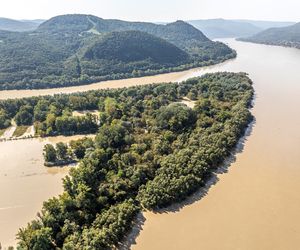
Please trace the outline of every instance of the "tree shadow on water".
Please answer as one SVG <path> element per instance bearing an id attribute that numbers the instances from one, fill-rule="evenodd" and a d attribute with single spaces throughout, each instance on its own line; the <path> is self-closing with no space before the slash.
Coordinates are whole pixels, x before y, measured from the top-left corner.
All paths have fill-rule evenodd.
<path id="1" fill-rule="evenodd" d="M 153 211 L 157 214 L 170 213 L 174 213 L 178 212 L 185 207 L 190 205 L 200 200 L 208 194 L 210 188 L 216 184 L 219 180 L 219 175 L 222 174 L 227 173 L 229 168 L 236 160 L 237 155 L 243 152 L 246 141 L 247 142 L 248 138 L 251 134 L 256 123 L 255 117 L 249 125 L 246 130 L 244 135 L 238 142 L 235 148 L 223 163 L 210 174 L 205 181 L 205 185 L 199 188 L 199 190 L 181 202 L 172 205 L 166 208 Z M 127 236 L 125 240 L 119 244 L 118 249 L 123 250 L 127 250 L 131 249 L 132 245 L 136 245 L 136 239 L 139 235 L 142 230 L 146 220 L 142 212 L 137 215 L 137 217 L 133 224 L 132 230 Z"/>
<path id="2" fill-rule="evenodd" d="M 253 120 L 248 126 L 243 136 L 241 137 L 236 146 L 231 153 L 222 164 L 206 177 L 205 184 L 201 187 L 194 193 L 182 201 L 174 204 L 166 208 L 156 210 L 154 213 L 162 214 L 163 213 L 174 213 L 178 212 L 186 206 L 190 205 L 200 200 L 205 197 L 208 193 L 211 187 L 215 185 L 219 180 L 219 175 L 227 173 L 229 168 L 232 164 L 236 162 L 237 155 L 243 152 L 244 148 L 249 136 L 250 136 L 256 123 L 255 117 Z"/>
<path id="3" fill-rule="evenodd" d="M 117 249 L 122 250 L 127 250 L 131 249 L 132 245 L 135 245 L 136 243 L 136 239 L 142 230 L 146 219 L 145 218 L 142 212 L 139 212 L 137 216 L 133 223 L 132 228 L 132 229 L 126 237 L 124 241 L 119 243 Z"/>

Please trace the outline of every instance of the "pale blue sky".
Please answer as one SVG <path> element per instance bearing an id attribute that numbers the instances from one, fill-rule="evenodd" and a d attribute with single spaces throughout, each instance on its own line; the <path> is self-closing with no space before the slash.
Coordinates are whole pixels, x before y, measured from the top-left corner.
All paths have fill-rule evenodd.
<path id="1" fill-rule="evenodd" d="M 26 19 L 49 18 L 56 15 L 71 13 L 76 13 L 93 14 L 105 18 L 115 18 L 127 20 L 154 21 L 172 21 L 181 19 L 185 20 L 194 19 L 221 18 L 240 19 L 256 19 L 267 20 L 290 21 L 300 21 L 300 17 L 299 13 L 300 7 L 300 0 L 210 0 L 0 0 L 0 16 L 18 19 Z"/>

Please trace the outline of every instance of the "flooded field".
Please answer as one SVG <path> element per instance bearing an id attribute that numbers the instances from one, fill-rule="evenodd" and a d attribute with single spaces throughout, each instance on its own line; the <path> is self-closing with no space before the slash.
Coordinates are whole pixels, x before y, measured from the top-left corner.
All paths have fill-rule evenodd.
<path id="1" fill-rule="evenodd" d="M 37 212 L 41 209 L 43 201 L 62 192 L 62 183 L 61 179 L 68 173 L 70 167 L 56 168 L 47 168 L 43 166 L 43 146 L 47 143 L 56 143 L 61 141 L 66 142 L 83 136 L 75 136 L 67 137 L 60 136 L 52 138 L 42 139 L 37 138 L 0 142 L 0 205 L 0 241 L 3 248 L 15 244 L 15 235 L 19 228 L 25 226 L 30 221 L 36 217 Z"/>

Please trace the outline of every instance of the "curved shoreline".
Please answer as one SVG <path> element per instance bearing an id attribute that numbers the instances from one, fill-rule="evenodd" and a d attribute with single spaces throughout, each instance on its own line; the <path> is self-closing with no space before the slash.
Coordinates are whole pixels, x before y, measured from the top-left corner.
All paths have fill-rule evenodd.
<path id="1" fill-rule="evenodd" d="M 299 216 L 300 201 L 299 190 L 300 177 L 299 162 L 300 137 L 299 130 L 300 119 L 297 115 L 300 104 L 300 77 L 298 72 L 300 63 L 300 51 L 296 49 L 227 40 L 238 52 L 237 60 L 223 66 L 221 70 L 234 72 L 245 71 L 249 73 L 249 77 L 253 80 L 256 94 L 255 105 L 252 112 L 256 119 L 251 135 L 247 137 L 243 152 L 236 154 L 236 159 L 231 165 L 226 174 L 217 175 L 218 179 L 217 185 L 212 185 L 205 196 L 199 202 L 196 198 L 192 203 L 181 206 L 179 210 L 169 210 L 162 213 L 144 213 L 142 229 L 136 238 L 130 248 L 136 250 L 141 249 L 145 250 L 188 249 L 193 250 L 201 249 L 214 250 L 218 249 L 227 250 L 237 249 L 250 250 L 255 249 L 259 250 L 272 249 L 276 250 L 295 249 L 300 243 L 299 235 L 300 231 Z"/>
<path id="2" fill-rule="evenodd" d="M 171 213 L 176 213 L 181 211 L 185 207 L 191 205 L 196 202 L 198 202 L 205 197 L 212 186 L 216 185 L 219 180 L 218 175 L 226 174 L 231 166 L 236 160 L 237 155 L 243 152 L 245 143 L 247 139 L 251 134 L 254 126 L 255 126 L 255 118 L 247 126 L 244 133 L 239 140 L 237 144 L 225 161 L 218 166 L 214 171 L 212 171 L 205 181 L 205 184 L 197 191 L 191 195 L 186 197 L 184 200 L 173 204 L 166 208 L 154 210 L 154 211 L 145 210 L 140 212 L 133 223 L 133 227 L 132 228 L 125 237 L 123 241 L 119 243 L 118 250 L 129 250 L 136 246 L 136 240 L 142 231 L 146 221 L 153 215 L 159 215 Z M 253 106 L 255 101 L 255 94 L 252 100 Z M 252 108 L 252 104 L 250 110 L 251 112 Z"/>
<path id="3" fill-rule="evenodd" d="M 102 81 L 95 83 L 84 85 L 66 87 L 45 89 L 39 89 L 17 90 L 4 90 L 0 91 L 0 100 L 11 99 L 17 99 L 29 97 L 40 96 L 52 95 L 59 94 L 68 94 L 80 92 L 87 92 L 92 90 L 109 89 L 129 87 L 140 85 L 153 84 L 151 83 L 173 82 L 177 82 L 185 80 L 189 78 L 189 75 L 193 74 L 194 72 L 203 71 L 203 75 L 204 74 L 211 69 L 221 66 L 235 60 L 236 57 L 224 61 L 220 63 L 214 64 L 208 66 L 192 68 L 191 69 L 175 72 L 159 74 L 151 76 L 146 76 L 142 77 L 114 80 Z"/>
<path id="4" fill-rule="evenodd" d="M 264 42 L 256 41 L 249 39 L 238 38 L 237 40 L 236 38 L 237 41 L 250 43 L 262 45 L 271 46 L 287 48 L 298 49 L 300 49 L 300 45 L 296 46 L 294 46 L 290 44 L 285 44 L 273 42 Z"/>

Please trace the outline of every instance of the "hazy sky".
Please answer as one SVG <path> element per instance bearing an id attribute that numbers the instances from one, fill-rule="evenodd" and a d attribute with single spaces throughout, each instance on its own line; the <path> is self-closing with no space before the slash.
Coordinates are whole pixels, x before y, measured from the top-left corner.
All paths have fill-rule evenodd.
<path id="1" fill-rule="evenodd" d="M 205 0 L 0 0 L 0 16 L 18 19 L 26 19 L 49 18 L 56 15 L 70 13 L 76 13 L 93 14 L 105 18 L 115 18 L 129 20 L 154 21 L 172 21 L 180 19 L 186 20 L 193 19 L 220 18 L 243 19 L 278 20 L 279 21 L 300 21 L 300 17 L 299 13 L 300 7 L 300 0 Z"/>

